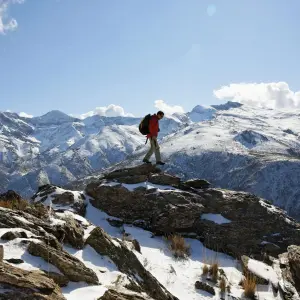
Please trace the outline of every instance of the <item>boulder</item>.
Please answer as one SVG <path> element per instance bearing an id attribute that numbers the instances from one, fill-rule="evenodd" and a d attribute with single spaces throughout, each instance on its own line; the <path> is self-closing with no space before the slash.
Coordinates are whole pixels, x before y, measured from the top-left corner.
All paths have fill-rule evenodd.
<path id="1" fill-rule="evenodd" d="M 178 186 L 180 183 L 180 178 L 175 176 L 170 175 L 168 174 L 161 173 L 157 174 L 151 174 L 148 180 L 150 182 L 154 184 L 163 185 Z"/>
<path id="2" fill-rule="evenodd" d="M 1 239 L 4 240 L 13 240 L 17 238 L 27 238 L 27 234 L 24 232 L 13 231 L 9 231 L 7 232 L 1 236 Z"/>
<path id="3" fill-rule="evenodd" d="M 45 244 L 40 242 L 35 242 L 31 241 L 28 247 L 28 251 L 31 255 L 40 257 L 57 267 L 70 281 L 79 282 L 85 282 L 89 284 L 98 284 L 98 279 L 94 271 L 88 268 L 79 260 L 65 251 L 63 250 L 57 250 L 51 247 L 49 247 Z"/>
<path id="4" fill-rule="evenodd" d="M 192 188 L 199 189 L 209 188 L 209 187 L 211 184 L 207 181 L 203 179 L 190 179 L 192 180 L 185 181 L 183 184 Z"/>
<path id="5" fill-rule="evenodd" d="M 195 286 L 196 290 L 197 289 L 203 290 L 213 295 L 215 295 L 215 291 L 214 288 L 206 283 L 200 281 L 196 281 Z"/>
<path id="6" fill-rule="evenodd" d="M 173 300 L 178 299 L 169 293 L 157 280 L 151 273 L 147 271 L 138 259 L 136 255 L 121 241 L 112 238 L 103 231 L 103 229 L 96 227 L 91 233 L 86 242 L 89 245 L 95 249 L 97 253 L 103 256 L 108 256 L 116 265 L 120 271 L 128 275 L 128 278 L 132 285 L 137 285 L 152 298 L 158 300 Z"/>
<path id="7" fill-rule="evenodd" d="M 111 289 L 107 290 L 103 296 L 98 299 L 99 300 L 146 300 L 150 299 L 148 297 L 146 298 L 140 295 L 133 293 L 130 294 L 121 292 L 114 290 Z"/>
<path id="8" fill-rule="evenodd" d="M 28 271 L 18 268 L 17 268 L 5 263 L 0 263 L 0 285 L 4 286 L 7 291 L 7 293 L 0 294 L 0 299 L 11 300 L 19 299 L 26 300 L 32 299 L 35 300 L 65 300 L 65 297 L 61 293 L 59 288 L 52 279 L 50 279 L 41 272 L 39 271 Z"/>

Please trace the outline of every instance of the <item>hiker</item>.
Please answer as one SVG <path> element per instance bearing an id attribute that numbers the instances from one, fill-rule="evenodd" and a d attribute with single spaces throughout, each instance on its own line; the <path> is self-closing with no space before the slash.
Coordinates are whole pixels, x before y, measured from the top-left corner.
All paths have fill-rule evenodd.
<path id="1" fill-rule="evenodd" d="M 149 124 L 149 132 L 147 135 L 147 139 L 150 139 L 150 148 L 143 160 L 144 163 L 151 163 L 149 160 L 153 153 L 155 153 L 156 160 L 156 164 L 160 165 L 164 165 L 165 163 L 161 161 L 160 147 L 159 147 L 157 139 L 158 133 L 160 131 L 159 126 L 159 120 L 160 120 L 164 117 L 164 113 L 162 111 L 158 111 L 157 114 L 155 114 L 150 117 Z"/>

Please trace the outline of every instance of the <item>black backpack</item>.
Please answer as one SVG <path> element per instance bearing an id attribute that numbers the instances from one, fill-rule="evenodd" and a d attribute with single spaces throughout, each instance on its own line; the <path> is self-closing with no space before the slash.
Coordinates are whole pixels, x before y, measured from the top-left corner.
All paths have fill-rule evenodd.
<path id="1" fill-rule="evenodd" d="M 149 114 L 145 116 L 142 120 L 139 125 L 139 130 L 141 134 L 146 135 L 150 133 L 149 128 L 149 122 L 151 118 L 151 114 Z"/>

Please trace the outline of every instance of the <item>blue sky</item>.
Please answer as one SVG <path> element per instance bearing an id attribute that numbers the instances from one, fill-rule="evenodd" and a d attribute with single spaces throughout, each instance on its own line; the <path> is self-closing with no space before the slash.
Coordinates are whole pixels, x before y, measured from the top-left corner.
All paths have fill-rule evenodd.
<path id="1" fill-rule="evenodd" d="M 283 1 L 275 0 L 218 0 L 214 1 L 196 0 L 26 0 L 21 4 L 13 4 L 13 0 L 0 0 L 0 7 L 9 2 L 5 16 L 0 14 L 3 24 L 15 19 L 18 25 L 14 30 L 4 30 L 0 36 L 0 78 L 1 86 L 0 111 L 24 112 L 37 116 L 54 109 L 77 115 L 112 104 L 122 106 L 125 111 L 140 116 L 156 110 L 153 101 L 161 99 L 169 106 L 180 105 L 187 112 L 198 104 L 206 105 L 223 103 L 228 99 L 247 102 L 251 96 L 259 102 L 263 95 L 274 106 L 283 106 L 288 102 L 300 108 L 300 80 L 299 71 L 300 63 L 299 20 L 300 0 Z M 219 90 L 223 85 L 228 88 Z"/>

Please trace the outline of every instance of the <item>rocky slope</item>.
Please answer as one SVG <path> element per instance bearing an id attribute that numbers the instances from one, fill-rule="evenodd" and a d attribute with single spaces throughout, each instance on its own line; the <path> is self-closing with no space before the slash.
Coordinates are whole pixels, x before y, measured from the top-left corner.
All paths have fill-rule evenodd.
<path id="1" fill-rule="evenodd" d="M 210 187 L 210 183 L 202 179 L 184 181 L 177 177 L 165 173 L 151 165 L 143 165 L 135 168 L 120 169 L 93 180 L 81 191 L 65 190 L 56 186 L 44 186 L 32 197 L 32 207 L 42 204 L 52 208 L 51 218 L 44 224 L 29 215 L 31 208 L 22 212 L 5 210 L 5 215 L 10 220 L 0 221 L 3 227 L 21 227 L 27 235 L 27 240 L 19 237 L 4 243 L 4 249 L 10 249 L 12 243 L 26 245 L 26 258 L 36 255 L 45 261 L 49 261 L 58 274 L 65 278 L 62 294 L 68 299 L 75 299 L 84 292 L 86 299 L 174 299 L 195 300 L 206 299 L 210 293 L 212 299 L 244 299 L 244 290 L 239 284 L 248 273 L 253 274 L 259 283 L 254 294 L 261 299 L 299 299 L 299 266 L 300 225 L 279 208 L 251 194 L 220 189 Z M 169 243 L 169 236 L 183 236 L 190 250 L 184 259 L 175 258 Z M 201 274 L 204 266 L 213 264 L 217 261 L 219 265 L 218 278 L 216 282 L 208 275 Z M 221 292 L 220 285 L 223 277 L 229 287 L 225 294 Z M 74 267 L 80 268 L 80 279 L 74 278 Z M 23 219 L 40 226 L 19 223 Z M 51 255 L 47 255 L 48 239 L 51 245 Z M 84 286 L 74 284 L 77 280 L 87 282 Z M 101 285 L 96 287 L 94 273 Z M 10 255 L 6 254 L 4 259 L 11 259 Z M 42 230 L 47 231 L 40 237 Z M 73 261 L 74 256 L 80 263 Z M 34 236 L 28 234 L 29 229 Z"/>

